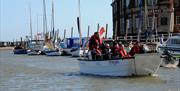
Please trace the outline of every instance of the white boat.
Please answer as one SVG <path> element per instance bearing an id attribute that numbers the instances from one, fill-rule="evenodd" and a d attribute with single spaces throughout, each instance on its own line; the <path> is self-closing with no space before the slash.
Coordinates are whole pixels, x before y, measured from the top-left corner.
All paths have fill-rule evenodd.
<path id="1" fill-rule="evenodd" d="M 81 57 L 86 53 L 88 53 L 88 50 L 87 49 L 75 48 L 77 49 L 72 49 L 71 51 L 72 57 Z"/>
<path id="2" fill-rule="evenodd" d="M 27 54 L 30 55 L 40 55 L 41 53 L 41 51 L 29 50 L 27 50 Z"/>
<path id="3" fill-rule="evenodd" d="M 80 73 L 85 74 L 95 75 L 106 76 L 131 76 L 135 75 L 136 76 L 143 76 L 152 75 L 156 73 L 159 68 L 160 64 L 161 64 L 160 55 L 157 53 L 148 53 L 144 54 L 139 54 L 135 55 L 135 58 L 129 58 L 114 60 L 100 60 L 100 61 L 84 59 L 78 59 L 79 61 Z"/>
<path id="4" fill-rule="evenodd" d="M 180 35 L 176 36 L 173 36 L 169 38 L 168 39 L 168 40 L 161 45 L 158 46 L 159 50 L 159 52 L 161 52 L 165 50 L 178 51 L 180 51 Z M 179 55 L 180 55 L 180 54 L 179 53 Z"/>
<path id="5" fill-rule="evenodd" d="M 174 67 L 172 68 L 177 67 L 178 64 L 179 66 L 180 56 L 180 35 L 177 36 L 173 36 L 169 38 L 168 39 L 165 43 L 159 46 L 158 47 L 159 52 L 163 53 L 163 54 L 166 56 L 162 57 L 163 62 L 161 63 L 164 63 L 160 66 L 167 67 Z"/>
<path id="6" fill-rule="evenodd" d="M 27 53 L 29 55 L 40 55 L 41 54 L 43 49 L 43 45 L 44 41 L 42 40 L 33 40 L 29 41 L 29 43 Z"/>

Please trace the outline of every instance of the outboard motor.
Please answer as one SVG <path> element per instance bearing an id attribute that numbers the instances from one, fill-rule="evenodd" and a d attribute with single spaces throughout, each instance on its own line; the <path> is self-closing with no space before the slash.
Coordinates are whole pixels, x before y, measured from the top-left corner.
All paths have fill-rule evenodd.
<path id="1" fill-rule="evenodd" d="M 169 50 L 164 50 L 162 55 L 164 55 L 162 57 L 164 58 L 165 64 L 170 64 L 168 63 L 174 64 L 176 62 L 176 58 L 172 56 Z"/>
<path id="2" fill-rule="evenodd" d="M 179 60 L 179 64 L 177 65 L 180 69 L 180 58 Z"/>

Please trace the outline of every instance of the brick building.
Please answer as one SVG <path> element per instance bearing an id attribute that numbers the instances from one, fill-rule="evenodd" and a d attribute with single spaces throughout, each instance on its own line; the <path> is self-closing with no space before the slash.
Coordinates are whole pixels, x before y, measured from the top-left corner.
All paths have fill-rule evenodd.
<path id="1" fill-rule="evenodd" d="M 111 6 L 112 4 L 113 12 L 113 37 L 117 36 L 132 35 L 137 35 L 139 30 L 141 31 L 141 35 L 142 34 L 147 31 L 152 33 L 156 33 L 155 32 L 159 34 L 164 33 L 176 32 L 180 33 L 180 0 L 113 0 Z"/>

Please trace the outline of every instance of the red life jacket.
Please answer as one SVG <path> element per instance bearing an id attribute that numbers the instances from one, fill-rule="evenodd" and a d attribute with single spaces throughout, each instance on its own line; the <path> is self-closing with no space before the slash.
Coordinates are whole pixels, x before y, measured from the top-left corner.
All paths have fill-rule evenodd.
<path id="1" fill-rule="evenodd" d="M 91 37 L 89 43 L 89 49 L 91 50 L 95 48 L 98 48 L 96 47 L 100 44 L 99 39 L 97 39 L 94 35 L 92 36 Z"/>
<path id="2" fill-rule="evenodd" d="M 140 47 L 139 46 L 135 46 L 131 49 L 130 54 L 132 56 L 136 55 L 135 54 L 135 53 L 139 53 L 140 51 Z"/>
<path id="3" fill-rule="evenodd" d="M 96 53 L 97 55 L 101 55 L 102 54 L 100 49 L 98 48 L 96 48 Z"/>
<path id="4" fill-rule="evenodd" d="M 119 50 L 119 52 L 122 58 L 123 57 L 127 56 L 127 53 L 125 49 L 123 48 Z"/>
<path id="5" fill-rule="evenodd" d="M 118 52 L 119 54 L 119 46 L 114 46 L 113 53 L 113 54 L 117 55 Z"/>

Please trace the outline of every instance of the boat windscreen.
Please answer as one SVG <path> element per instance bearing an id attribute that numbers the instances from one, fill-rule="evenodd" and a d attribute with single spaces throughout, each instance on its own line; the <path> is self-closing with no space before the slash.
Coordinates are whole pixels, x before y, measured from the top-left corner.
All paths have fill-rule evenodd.
<path id="1" fill-rule="evenodd" d="M 180 39 L 170 39 L 169 41 L 168 39 L 167 45 L 179 45 L 180 47 Z"/>

